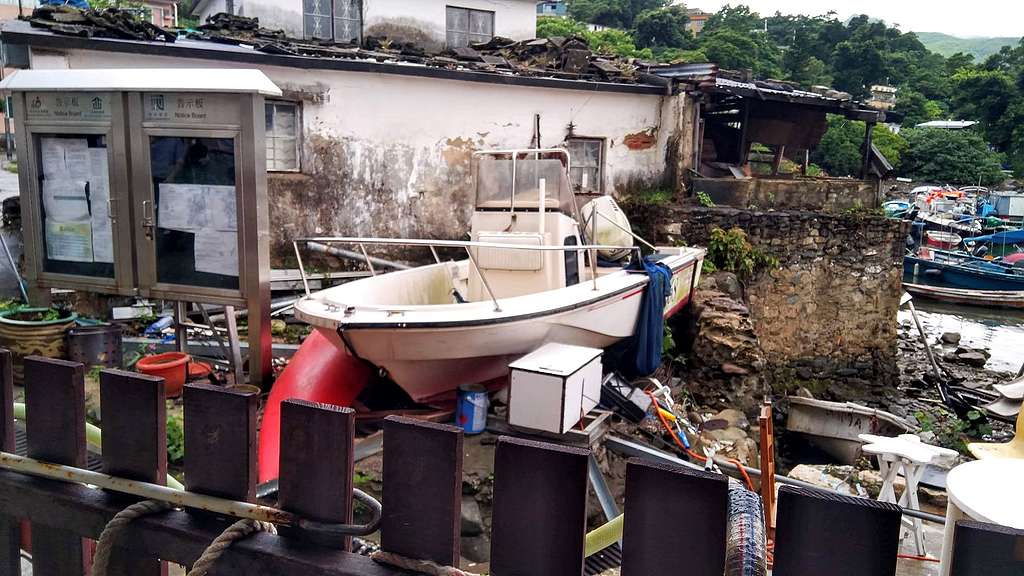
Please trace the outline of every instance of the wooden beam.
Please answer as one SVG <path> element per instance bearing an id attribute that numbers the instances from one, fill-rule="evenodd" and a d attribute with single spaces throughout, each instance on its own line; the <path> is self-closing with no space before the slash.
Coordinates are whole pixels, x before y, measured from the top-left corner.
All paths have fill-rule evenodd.
<path id="1" fill-rule="evenodd" d="M 389 416 L 384 423 L 383 500 L 389 504 L 384 508 L 381 531 L 381 544 L 383 549 L 406 557 L 430 560 L 444 566 L 458 566 L 460 556 L 463 436 L 462 430 L 454 426 L 431 423 L 404 417 Z"/>
<path id="2" fill-rule="evenodd" d="M 240 391 L 202 384 L 187 384 L 184 391 L 185 445 L 184 463 L 186 484 L 189 490 L 224 498 L 251 502 L 255 501 L 256 469 L 256 413 L 258 393 Z"/>
<path id="3" fill-rule="evenodd" d="M 86 465 L 84 366 L 77 363 L 29 355 L 24 361 L 27 444 L 27 456 L 52 463 L 81 467 Z M 83 543 L 81 538 L 59 524 L 55 526 L 32 525 L 33 575 L 38 576 L 73 576 L 83 574 Z"/>
<path id="4" fill-rule="evenodd" d="M 162 485 L 166 483 L 166 406 L 163 378 L 116 370 L 106 370 L 100 373 L 100 398 L 104 416 L 102 442 L 103 472 L 110 475 Z M 142 576 L 159 576 L 167 574 L 167 565 L 152 557 L 138 556 L 118 546 L 111 554 L 108 571 L 112 574 L 127 574 Z M 122 502 L 126 506 L 138 500 L 125 497 Z"/>
<path id="5" fill-rule="evenodd" d="M 873 122 L 867 122 L 865 132 L 862 165 L 860 176 L 862 180 L 866 179 L 870 170 L 872 151 L 873 130 L 876 124 Z"/>

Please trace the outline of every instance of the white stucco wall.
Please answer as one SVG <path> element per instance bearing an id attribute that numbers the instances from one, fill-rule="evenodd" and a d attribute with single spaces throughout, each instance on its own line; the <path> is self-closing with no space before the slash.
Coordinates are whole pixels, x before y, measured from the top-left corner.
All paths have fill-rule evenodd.
<path id="1" fill-rule="evenodd" d="M 448 5 L 495 12 L 495 34 L 514 39 L 529 39 L 536 36 L 536 3 L 532 0 L 363 0 L 364 21 L 363 30 L 366 35 L 387 36 L 395 40 L 416 41 L 425 48 L 436 49 L 444 46 L 446 28 L 446 9 Z M 235 0 L 235 14 L 259 18 L 262 27 L 283 29 L 292 37 L 303 37 L 302 0 Z M 225 11 L 225 0 L 211 0 L 200 13 L 201 21 L 213 14 Z"/>
<path id="2" fill-rule="evenodd" d="M 678 100 L 657 95 L 599 92 L 589 89 L 573 90 L 519 86 L 374 73 L 300 69 L 268 66 L 262 69 L 288 94 L 325 95 L 323 103 L 302 102 L 302 174 L 270 174 L 271 221 L 275 247 L 301 234 L 385 235 L 459 238 L 466 231 L 472 207 L 471 153 L 475 150 L 529 147 L 533 138 L 535 113 L 540 115 L 541 144 L 546 148 L 562 145 L 570 122 L 579 136 L 607 138 L 604 178 L 605 192 L 618 193 L 643 184 L 659 181 L 666 173 L 668 141 L 676 124 Z M 74 50 L 63 60 L 47 57 L 42 64 L 84 68 L 194 67 L 208 68 L 244 66 L 225 62 L 106 52 Z"/>

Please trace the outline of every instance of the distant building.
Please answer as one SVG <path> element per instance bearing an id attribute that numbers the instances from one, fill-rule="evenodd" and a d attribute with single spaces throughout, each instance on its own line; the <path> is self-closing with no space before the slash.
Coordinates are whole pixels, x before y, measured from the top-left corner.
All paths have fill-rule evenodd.
<path id="1" fill-rule="evenodd" d="M 544 16 L 565 17 L 568 13 L 568 6 L 566 0 L 546 0 L 537 2 L 537 16 Z"/>
<path id="2" fill-rule="evenodd" d="M 150 12 L 150 21 L 155 25 L 168 28 L 177 26 L 178 17 L 177 4 L 174 0 L 146 0 L 140 3 Z"/>
<path id="3" fill-rule="evenodd" d="M 870 107 L 880 110 L 892 110 L 896 105 L 898 88 L 885 85 L 874 85 L 870 87 L 871 98 L 865 103 Z"/>
<path id="4" fill-rule="evenodd" d="M 953 130 L 967 129 L 979 123 L 975 121 L 953 120 L 935 120 L 922 123 L 916 125 L 917 128 L 933 128 Z"/>
<path id="5" fill-rule="evenodd" d="M 686 26 L 686 29 L 696 36 L 702 32 L 708 20 L 712 15 L 711 13 L 707 13 L 700 9 L 694 8 L 686 9 L 689 20 Z"/>

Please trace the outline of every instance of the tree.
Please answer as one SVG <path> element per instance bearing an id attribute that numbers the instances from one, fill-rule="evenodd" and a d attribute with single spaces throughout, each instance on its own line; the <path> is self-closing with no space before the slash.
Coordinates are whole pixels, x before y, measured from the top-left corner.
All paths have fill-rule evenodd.
<path id="1" fill-rule="evenodd" d="M 938 103 L 928 99 L 919 92 L 907 88 L 899 91 L 897 97 L 897 103 L 895 111 L 903 114 L 902 126 L 913 128 L 918 124 L 942 118 L 942 109 Z"/>
<path id="2" fill-rule="evenodd" d="M 551 16 L 537 16 L 536 37 L 541 38 L 583 36 L 589 31 L 586 25 L 571 18 Z"/>
<path id="3" fill-rule="evenodd" d="M 727 30 L 747 34 L 755 30 L 761 30 L 764 25 L 762 18 L 758 13 L 752 12 L 748 6 L 742 5 L 733 6 L 726 4 L 723 8 L 709 18 L 705 25 L 704 33 Z"/>
<path id="4" fill-rule="evenodd" d="M 902 160 L 900 169 L 902 174 L 926 181 L 963 185 L 980 183 L 986 186 L 997 185 L 1006 179 L 1001 170 L 1001 156 L 990 150 L 987 144 L 980 134 L 973 130 L 948 130 L 929 128 L 903 130 L 908 148 Z"/>
<path id="5" fill-rule="evenodd" d="M 851 120 L 839 115 L 828 115 L 828 128 L 819 145 L 812 155 L 813 161 L 824 168 L 832 176 L 858 176 L 863 164 L 863 148 L 866 126 L 864 122 Z M 899 166 L 908 146 L 906 140 L 883 125 L 876 125 L 872 132 L 872 142 L 894 167 Z"/>
<path id="6" fill-rule="evenodd" d="M 618 28 L 631 29 L 637 16 L 644 11 L 662 8 L 668 4 L 668 0 L 573 0 L 569 5 L 569 15 L 575 19 L 583 22 Z"/>
<path id="7" fill-rule="evenodd" d="M 634 35 L 638 46 L 653 48 L 672 48 L 686 49 L 694 47 L 694 39 L 686 27 L 689 19 L 683 6 L 671 6 L 670 7 L 644 11 L 636 17 L 634 25 Z"/>

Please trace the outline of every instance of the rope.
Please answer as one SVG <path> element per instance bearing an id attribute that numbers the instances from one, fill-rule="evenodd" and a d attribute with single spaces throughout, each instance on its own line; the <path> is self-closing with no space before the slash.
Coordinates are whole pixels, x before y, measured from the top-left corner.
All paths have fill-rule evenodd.
<path id="1" fill-rule="evenodd" d="M 215 539 L 194 564 L 188 576 L 206 576 L 223 553 L 236 541 L 244 539 L 257 532 L 262 531 L 277 535 L 276 526 L 272 523 L 248 519 L 243 519 L 234 523 Z"/>
<path id="2" fill-rule="evenodd" d="M 380 550 L 371 555 L 371 559 L 379 563 L 390 565 L 402 569 L 425 574 L 429 576 L 479 576 L 481 575 L 463 571 L 457 568 L 448 566 L 443 566 L 428 560 L 419 560 L 407 558 L 397 554 Z"/>
<path id="3" fill-rule="evenodd" d="M 147 515 L 157 514 L 175 508 L 171 504 L 153 500 L 145 500 L 129 506 L 114 516 L 104 529 L 97 544 L 93 561 L 91 576 L 107 576 L 110 559 L 114 544 L 123 529 L 134 520 Z M 219 558 L 233 543 L 260 531 L 277 534 L 276 526 L 271 523 L 248 519 L 243 519 L 234 523 L 215 539 L 194 564 L 188 576 L 206 576 Z M 451 573 L 451 576 L 463 576 L 463 572 Z M 445 576 L 449 573 L 438 573 Z"/>
<path id="4" fill-rule="evenodd" d="M 111 555 L 115 542 L 123 529 L 132 521 L 143 516 L 160 513 L 173 508 L 169 503 L 152 500 L 144 500 L 129 506 L 114 516 L 105 526 L 97 543 L 92 566 L 92 576 L 106 576 Z"/>

